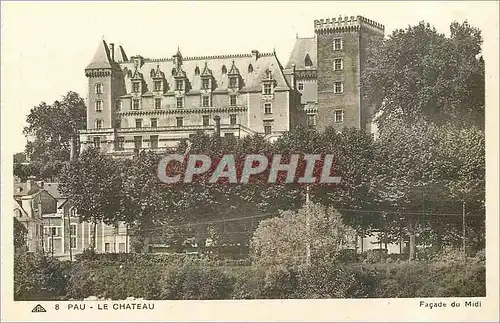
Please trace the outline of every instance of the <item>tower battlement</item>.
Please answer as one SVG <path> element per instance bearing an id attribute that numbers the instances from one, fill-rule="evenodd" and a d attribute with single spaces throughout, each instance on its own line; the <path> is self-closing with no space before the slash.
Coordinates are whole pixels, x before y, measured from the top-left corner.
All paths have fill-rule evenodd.
<path id="1" fill-rule="evenodd" d="M 314 20 L 314 28 L 315 32 L 338 31 L 357 31 L 362 26 L 367 27 L 371 29 L 379 32 L 384 33 L 384 25 L 374 21 L 361 16 L 346 16 L 344 17 L 340 16 L 337 18 L 332 18 L 320 19 Z"/>

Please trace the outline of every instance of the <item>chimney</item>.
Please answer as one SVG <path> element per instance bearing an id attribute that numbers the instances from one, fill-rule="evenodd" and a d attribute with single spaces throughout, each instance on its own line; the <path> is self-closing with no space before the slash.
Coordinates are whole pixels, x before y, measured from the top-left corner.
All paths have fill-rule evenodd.
<path id="1" fill-rule="evenodd" d="M 220 116 L 216 115 L 214 118 L 215 124 L 215 135 L 218 139 L 219 138 L 221 134 L 220 127 L 221 129 L 220 124 L 220 118 L 221 120 Z"/>
<path id="2" fill-rule="evenodd" d="M 110 53 L 111 59 L 114 63 L 115 60 L 114 49 L 114 46 L 115 48 L 114 43 L 110 43 L 109 45 L 110 49 Z"/>
<path id="3" fill-rule="evenodd" d="M 252 50 L 251 53 L 254 60 L 258 60 L 259 56 L 259 51 L 257 50 Z"/>

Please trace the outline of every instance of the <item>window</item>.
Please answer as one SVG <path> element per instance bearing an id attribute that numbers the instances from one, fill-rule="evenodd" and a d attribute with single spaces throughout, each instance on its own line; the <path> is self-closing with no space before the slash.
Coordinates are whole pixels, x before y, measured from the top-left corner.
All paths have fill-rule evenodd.
<path id="1" fill-rule="evenodd" d="M 96 94 L 100 95 L 103 94 L 103 84 L 99 83 L 98 82 L 95 86 L 95 90 Z"/>
<path id="2" fill-rule="evenodd" d="M 151 136 L 150 137 L 150 148 L 153 149 L 157 149 L 158 147 L 158 135 L 153 135 Z"/>
<path id="3" fill-rule="evenodd" d="M 309 54 L 306 54 L 304 61 L 304 65 L 307 67 L 312 67 L 313 65 L 311 58 L 310 58 Z"/>
<path id="4" fill-rule="evenodd" d="M 162 81 L 155 81 L 154 83 L 154 87 L 155 91 L 161 91 L 162 89 Z"/>
<path id="5" fill-rule="evenodd" d="M 210 80 L 208 79 L 203 79 L 202 82 L 202 88 L 205 89 L 209 89 L 210 87 Z"/>
<path id="6" fill-rule="evenodd" d="M 157 128 L 158 126 L 158 119 L 156 118 L 151 118 L 151 127 L 153 128 Z"/>
<path id="7" fill-rule="evenodd" d="M 121 111 L 122 107 L 122 103 L 121 100 L 117 100 L 116 103 L 116 109 L 117 111 Z"/>
<path id="8" fill-rule="evenodd" d="M 135 127 L 138 128 L 142 128 L 142 119 L 136 119 L 135 122 Z"/>
<path id="9" fill-rule="evenodd" d="M 155 109 L 161 109 L 161 105 L 162 101 L 161 98 L 155 98 Z"/>
<path id="10" fill-rule="evenodd" d="M 342 110 L 335 110 L 334 113 L 335 121 L 336 123 L 340 123 L 343 122 L 344 118 L 344 111 Z"/>
<path id="11" fill-rule="evenodd" d="M 121 253 L 125 253 L 126 251 L 126 247 L 125 249 L 126 244 L 124 243 L 119 243 L 119 252 Z"/>
<path id="12" fill-rule="evenodd" d="M 119 119 L 115 120 L 115 128 L 119 129 L 120 127 L 121 129 L 121 121 L 122 120 Z"/>
<path id="13" fill-rule="evenodd" d="M 264 126 L 264 131 L 265 135 L 267 135 L 271 134 L 272 130 L 272 127 L 270 123 L 265 123 Z"/>
<path id="14" fill-rule="evenodd" d="M 337 38 L 333 39 L 333 49 L 336 50 L 342 50 L 343 48 L 343 42 L 341 38 Z"/>
<path id="15" fill-rule="evenodd" d="M 102 129 L 103 123 L 104 122 L 100 119 L 98 119 L 95 121 L 96 127 L 96 129 Z"/>
<path id="16" fill-rule="evenodd" d="M 334 93 L 342 93 L 343 91 L 343 83 L 341 82 L 334 82 Z"/>
<path id="17" fill-rule="evenodd" d="M 177 100 L 176 104 L 177 108 L 183 108 L 183 98 L 181 97 L 179 97 L 175 100 Z"/>
<path id="18" fill-rule="evenodd" d="M 73 217 L 77 217 L 77 209 L 73 207 L 74 208 L 71 208 L 70 212 L 70 216 Z"/>
<path id="19" fill-rule="evenodd" d="M 264 114 L 272 114 L 272 107 L 271 103 L 265 103 L 264 106 Z"/>
<path id="20" fill-rule="evenodd" d="M 94 137 L 93 139 L 94 147 L 99 149 L 101 146 L 101 138 L 99 137 Z"/>
<path id="21" fill-rule="evenodd" d="M 179 91 L 183 91 L 184 87 L 184 81 L 182 80 L 176 80 L 176 90 Z"/>
<path id="22" fill-rule="evenodd" d="M 105 243 L 104 246 L 104 251 L 105 253 L 109 253 L 110 251 L 110 243 Z"/>
<path id="23" fill-rule="evenodd" d="M 229 80 L 229 87 L 232 88 L 237 88 L 238 86 L 238 81 L 237 77 L 231 77 Z"/>
<path id="24" fill-rule="evenodd" d="M 62 231 L 60 226 L 46 226 L 48 227 L 44 227 L 45 231 L 46 236 L 57 237 L 63 236 L 61 235 L 61 231 Z"/>
<path id="25" fill-rule="evenodd" d="M 138 82 L 133 82 L 132 85 L 132 91 L 135 93 L 139 93 L 140 91 L 140 83 Z"/>
<path id="26" fill-rule="evenodd" d="M 341 59 L 335 59 L 334 62 L 334 70 L 342 70 L 343 68 L 343 60 Z"/>
<path id="27" fill-rule="evenodd" d="M 268 95 L 272 94 L 272 85 L 270 83 L 266 83 L 265 85 L 264 83 L 264 94 Z"/>
<path id="28" fill-rule="evenodd" d="M 203 122 L 203 126 L 209 126 L 209 115 L 204 115 L 202 116 Z"/>
<path id="29" fill-rule="evenodd" d="M 222 68 L 222 74 L 226 74 L 227 73 L 227 69 L 225 65 L 223 65 Z"/>
<path id="30" fill-rule="evenodd" d="M 139 110 L 140 104 L 140 103 L 139 99 L 133 99 L 133 110 Z"/>
<path id="31" fill-rule="evenodd" d="M 138 150 L 141 149 L 142 149 L 142 136 L 134 136 L 134 148 Z"/>
<path id="32" fill-rule="evenodd" d="M 183 125 L 183 117 L 176 117 L 176 121 L 177 127 L 182 127 Z"/>
<path id="33" fill-rule="evenodd" d="M 103 105 L 103 101 L 102 100 L 98 100 L 96 101 L 95 102 L 95 109 L 96 111 L 101 112 L 102 110 Z"/>
<path id="34" fill-rule="evenodd" d="M 311 115 L 307 115 L 307 125 L 310 126 L 315 126 L 316 124 L 316 115 L 312 114 Z"/>
<path id="35" fill-rule="evenodd" d="M 199 75 L 200 74 L 200 70 L 198 66 L 196 66 L 195 71 L 195 75 Z"/>
<path id="36" fill-rule="evenodd" d="M 230 114 L 230 125 L 236 125 L 237 121 L 237 117 L 236 114 Z"/>
<path id="37" fill-rule="evenodd" d="M 230 95 L 230 106 L 236 106 L 237 102 L 237 96 L 235 95 Z"/>
<path id="38" fill-rule="evenodd" d="M 254 71 L 253 66 L 252 64 L 249 64 L 248 69 L 248 73 L 252 73 Z"/>
<path id="39" fill-rule="evenodd" d="M 203 96 L 202 99 L 202 106 L 205 107 L 209 107 L 210 105 L 210 97 L 206 96 Z"/>
<path id="40" fill-rule="evenodd" d="M 298 90 L 301 91 L 304 89 L 304 84 L 302 83 L 298 83 Z"/>
<path id="41" fill-rule="evenodd" d="M 124 137 L 118 137 L 117 145 L 117 149 L 119 150 L 123 150 L 124 149 L 124 145 L 125 139 Z"/>

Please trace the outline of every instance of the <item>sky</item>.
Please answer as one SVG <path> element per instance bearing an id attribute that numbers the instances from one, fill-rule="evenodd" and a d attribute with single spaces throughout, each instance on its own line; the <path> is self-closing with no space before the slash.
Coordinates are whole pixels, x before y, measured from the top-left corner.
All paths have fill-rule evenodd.
<path id="1" fill-rule="evenodd" d="M 84 68 L 90 62 L 101 39 L 123 46 L 128 57 L 138 54 L 150 58 L 170 58 L 179 47 L 183 56 L 195 56 L 225 54 L 248 53 L 254 48 L 262 52 L 276 51 L 279 60 L 285 66 L 296 37 L 314 37 L 313 23 L 315 19 L 362 15 L 385 25 L 386 36 L 395 30 L 424 21 L 431 23 L 442 33 L 448 33 L 450 22 L 467 20 L 486 34 L 485 44 L 489 41 L 488 34 L 498 38 L 498 3 L 492 1 L 486 2 L 347 2 L 154 2 L 7 2 L 1 1 L 1 84 L 2 141 L 7 140 L 13 152 L 23 151 L 26 139 L 22 133 L 29 110 L 42 102 L 50 103 L 61 98 L 67 91 L 75 91 L 85 98 L 87 85 Z"/>

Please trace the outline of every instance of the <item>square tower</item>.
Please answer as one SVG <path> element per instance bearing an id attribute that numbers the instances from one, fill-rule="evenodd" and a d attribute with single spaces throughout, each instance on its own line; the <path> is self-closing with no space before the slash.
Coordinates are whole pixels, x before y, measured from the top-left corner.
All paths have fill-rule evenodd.
<path id="1" fill-rule="evenodd" d="M 384 26 L 376 22 L 361 16 L 314 20 L 314 29 L 316 34 L 317 48 L 317 87 L 318 109 L 317 126 L 319 130 L 323 130 L 330 125 L 339 130 L 345 127 L 361 128 L 370 131 L 372 115 L 373 110 L 363 98 L 363 90 L 361 80 L 367 59 L 367 55 L 373 40 L 377 38 L 381 40 L 384 36 Z"/>

